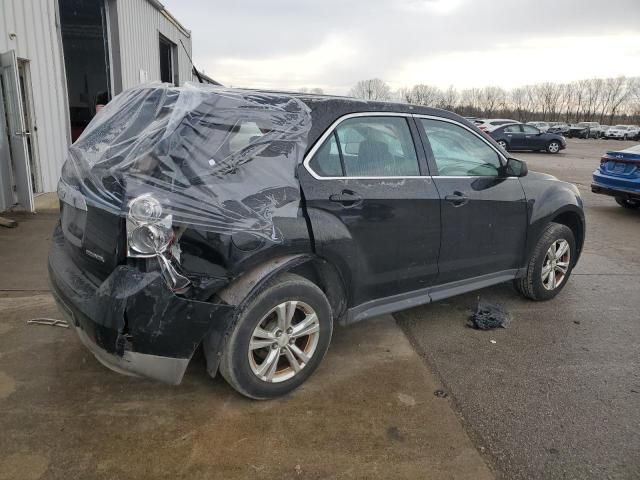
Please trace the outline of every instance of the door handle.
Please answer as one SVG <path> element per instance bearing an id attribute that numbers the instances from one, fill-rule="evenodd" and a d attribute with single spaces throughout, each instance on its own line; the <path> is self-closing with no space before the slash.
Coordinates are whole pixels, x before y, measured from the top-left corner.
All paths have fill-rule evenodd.
<path id="1" fill-rule="evenodd" d="M 31 133 L 27 131 L 22 131 L 24 132 L 16 132 L 15 135 L 20 136 L 30 136 L 31 134 Z"/>
<path id="2" fill-rule="evenodd" d="M 464 193 L 457 191 L 456 190 L 453 194 L 445 196 L 445 201 L 452 203 L 455 207 L 461 206 L 467 203 L 469 200 L 468 195 L 467 197 Z"/>
<path id="3" fill-rule="evenodd" d="M 334 194 L 330 195 L 329 199 L 330 201 L 342 204 L 346 208 L 351 208 L 361 204 L 362 203 L 362 199 L 357 193 L 350 190 L 344 190 L 339 194 Z"/>

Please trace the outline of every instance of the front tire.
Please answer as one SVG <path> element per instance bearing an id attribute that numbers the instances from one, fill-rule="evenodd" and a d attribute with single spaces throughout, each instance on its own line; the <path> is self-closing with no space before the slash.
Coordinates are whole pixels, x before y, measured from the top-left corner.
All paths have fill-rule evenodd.
<path id="1" fill-rule="evenodd" d="M 516 288 L 523 296 L 532 300 L 541 301 L 553 299 L 564 287 L 570 276 L 575 263 L 576 251 L 575 237 L 571 229 L 564 225 L 556 223 L 550 223 L 546 228 L 535 247 L 528 263 L 524 276 L 515 280 L 514 284 Z"/>
<path id="2" fill-rule="evenodd" d="M 559 152 L 560 150 L 560 143 L 555 140 L 551 140 L 553 141 L 549 142 L 546 149 L 548 153 L 555 154 Z"/>
<path id="3" fill-rule="evenodd" d="M 640 201 L 635 200 L 631 200 L 620 197 L 615 197 L 615 201 L 621 206 L 628 209 L 634 209 L 632 210 L 639 209 L 640 207 Z"/>
<path id="4" fill-rule="evenodd" d="M 504 140 L 498 140 L 497 142 L 505 151 L 509 151 L 509 148 L 507 142 Z"/>
<path id="5" fill-rule="evenodd" d="M 311 376 L 318 367 L 328 349 L 332 334 L 333 325 L 332 310 L 326 297 L 318 286 L 304 278 L 293 274 L 285 274 L 276 278 L 261 292 L 239 309 L 236 325 L 228 341 L 220 362 L 220 372 L 227 382 L 241 394 L 254 399 L 270 399 L 285 395 L 298 387 Z"/>

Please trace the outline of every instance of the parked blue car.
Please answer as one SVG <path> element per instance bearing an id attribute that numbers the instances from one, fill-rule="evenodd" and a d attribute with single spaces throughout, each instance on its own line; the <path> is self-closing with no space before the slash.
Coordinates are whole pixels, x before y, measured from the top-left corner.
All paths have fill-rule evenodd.
<path id="1" fill-rule="evenodd" d="M 640 144 L 620 151 L 609 151 L 601 158 L 600 166 L 593 174 L 592 192 L 596 193 L 613 196 L 618 204 L 626 208 L 635 209 L 640 208 Z"/>

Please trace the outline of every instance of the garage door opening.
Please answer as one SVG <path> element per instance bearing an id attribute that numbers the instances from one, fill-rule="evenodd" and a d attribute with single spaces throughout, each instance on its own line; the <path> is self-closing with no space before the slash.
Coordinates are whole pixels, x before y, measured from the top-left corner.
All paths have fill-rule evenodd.
<path id="1" fill-rule="evenodd" d="M 66 0 L 59 3 L 64 59 L 66 71 L 72 140 L 77 139 L 101 106 L 107 103 L 111 97 L 107 19 L 107 12 L 104 0 Z"/>

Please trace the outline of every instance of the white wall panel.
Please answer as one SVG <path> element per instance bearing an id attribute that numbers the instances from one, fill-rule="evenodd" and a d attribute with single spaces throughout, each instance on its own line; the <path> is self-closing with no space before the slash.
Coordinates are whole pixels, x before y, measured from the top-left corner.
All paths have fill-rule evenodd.
<path id="1" fill-rule="evenodd" d="M 159 33 L 163 35 L 177 45 L 179 71 L 178 76 L 181 85 L 192 80 L 191 64 L 180 42 L 182 40 L 191 57 L 191 38 L 189 33 L 182 30 L 169 19 L 148 0 L 119 0 L 117 4 L 118 17 L 122 80 L 123 89 L 130 88 L 141 83 L 140 70 L 146 72 L 148 81 L 156 81 L 160 79 Z"/>
<path id="2" fill-rule="evenodd" d="M 54 191 L 67 150 L 70 138 L 66 89 L 62 56 L 57 25 L 57 0 L 0 0 L 0 52 L 15 50 L 18 57 L 29 61 L 32 96 L 32 113 L 37 131 L 32 132 L 36 158 L 41 171 L 42 191 Z"/>

